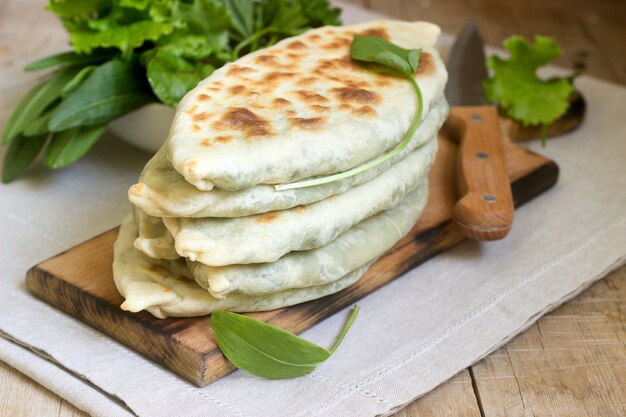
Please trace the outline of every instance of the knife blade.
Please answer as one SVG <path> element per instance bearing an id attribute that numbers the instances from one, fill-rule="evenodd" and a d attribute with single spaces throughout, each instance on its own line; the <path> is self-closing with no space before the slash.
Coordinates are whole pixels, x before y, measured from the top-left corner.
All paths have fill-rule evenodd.
<path id="1" fill-rule="evenodd" d="M 482 40 L 474 24 L 470 22 L 460 33 L 452 49 L 448 62 L 449 79 L 445 92 L 446 97 L 453 107 L 449 123 L 457 125 L 455 130 L 460 132 L 457 168 L 457 188 L 460 198 L 454 207 L 454 218 L 461 231 L 465 236 L 475 240 L 495 240 L 504 238 L 511 229 L 514 216 L 514 208 L 509 179 L 507 174 L 504 156 L 502 135 L 496 106 L 486 105 L 482 91 L 482 81 L 488 77 Z"/>

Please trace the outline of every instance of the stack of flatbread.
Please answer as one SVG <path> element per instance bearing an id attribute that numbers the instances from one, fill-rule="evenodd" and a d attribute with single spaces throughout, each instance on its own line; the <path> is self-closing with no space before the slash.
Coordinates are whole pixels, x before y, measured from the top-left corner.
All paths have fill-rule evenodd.
<path id="1" fill-rule="evenodd" d="M 449 111 L 442 92 L 448 75 L 434 45 L 440 29 L 431 23 L 381 20 L 352 26 L 318 28 L 244 57 L 219 69 L 185 96 L 180 103 L 167 141 L 144 168 L 138 183 L 129 188 L 129 199 L 134 204 L 133 213 L 124 220 L 114 250 L 113 272 L 116 285 L 125 300 L 121 308 L 134 312 L 146 310 L 158 317 L 205 315 L 217 309 L 236 311 L 261 311 L 296 304 L 337 292 L 358 280 L 371 264 L 410 230 L 422 213 L 428 197 L 427 175 L 437 151 L 436 135 Z M 380 73 L 350 59 L 350 46 L 355 34 L 377 35 L 407 49 L 424 48 L 415 76 L 423 95 L 423 118 L 408 147 L 396 156 L 357 175 L 321 185 L 278 191 L 273 186 L 345 171 L 365 163 L 396 147 L 404 138 L 417 111 L 417 99 L 408 80 Z"/>

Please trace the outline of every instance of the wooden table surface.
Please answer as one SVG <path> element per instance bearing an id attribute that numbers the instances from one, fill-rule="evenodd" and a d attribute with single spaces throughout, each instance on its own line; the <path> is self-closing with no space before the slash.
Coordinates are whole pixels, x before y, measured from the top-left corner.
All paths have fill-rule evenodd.
<path id="1" fill-rule="evenodd" d="M 397 417 L 438 416 L 490 417 L 501 416 L 557 416 L 626 417 L 626 267 L 622 267 L 594 285 L 577 297 L 547 315 L 503 347 L 397 413 Z M 407 20 L 423 19 L 438 23 L 444 31 L 457 32 L 469 18 L 476 21 L 487 43 L 497 44 L 513 33 L 530 37 L 537 33 L 556 37 L 565 50 L 565 55 L 557 62 L 565 67 L 585 69 L 586 73 L 621 84 L 626 84 L 626 1 L 620 0 L 526 0 L 351 0 L 367 7 Z M 4 125 L 15 99 L 23 93 L 30 76 L 24 75 L 17 69 L 30 59 L 59 49 L 66 37 L 53 16 L 44 12 L 42 0 L 1 0 L 0 9 L 0 127 Z M 0 416 L 23 417 L 83 417 L 87 415 L 53 393 L 0 361 Z"/>

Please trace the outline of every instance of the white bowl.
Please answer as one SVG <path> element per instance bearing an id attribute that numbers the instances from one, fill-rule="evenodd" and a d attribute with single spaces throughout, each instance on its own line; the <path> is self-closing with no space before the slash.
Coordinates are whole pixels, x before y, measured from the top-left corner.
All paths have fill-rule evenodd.
<path id="1" fill-rule="evenodd" d="M 162 104 L 153 103 L 140 108 L 108 124 L 108 128 L 117 136 L 121 139 L 141 149 L 154 153 L 159 149 L 167 137 L 175 114 L 175 110 Z"/>

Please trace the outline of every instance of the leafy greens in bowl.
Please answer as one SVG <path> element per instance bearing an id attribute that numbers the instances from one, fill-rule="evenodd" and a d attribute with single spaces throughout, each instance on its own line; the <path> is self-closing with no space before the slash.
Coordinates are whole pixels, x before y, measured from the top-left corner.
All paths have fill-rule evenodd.
<path id="1" fill-rule="evenodd" d="M 190 89 L 215 70 L 247 53 L 272 45 L 280 40 L 314 27 L 340 24 L 340 10 L 332 7 L 327 0 L 49 0 L 48 9 L 59 17 L 69 34 L 72 51 L 44 58 L 27 66 L 28 71 L 54 69 L 53 73 L 23 97 L 4 128 L 1 143 L 9 146 L 3 166 L 2 181 L 9 182 L 19 176 L 44 148 L 44 164 L 53 169 L 64 168 L 82 157 L 103 134 L 108 123 L 147 104 L 160 102 L 173 108 Z"/>

